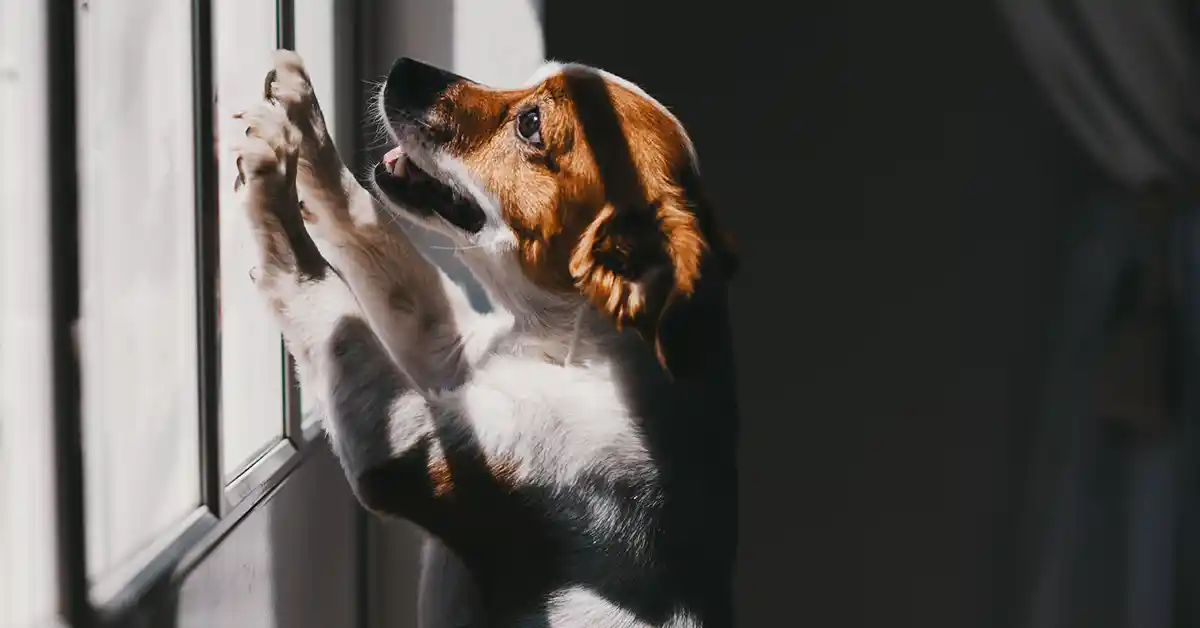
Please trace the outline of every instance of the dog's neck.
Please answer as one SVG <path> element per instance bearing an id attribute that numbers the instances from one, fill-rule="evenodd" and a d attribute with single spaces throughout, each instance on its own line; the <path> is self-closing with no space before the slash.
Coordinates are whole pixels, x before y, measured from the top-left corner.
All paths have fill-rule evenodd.
<path id="1" fill-rule="evenodd" d="M 615 329 L 612 323 L 593 308 L 582 294 L 554 292 L 546 290 L 530 281 L 514 258 L 504 253 L 467 249 L 459 252 L 459 257 L 470 270 L 487 293 L 493 307 L 513 316 L 513 330 L 520 343 L 530 350 L 541 352 L 545 358 L 558 363 L 576 363 L 600 357 L 621 335 Z"/>

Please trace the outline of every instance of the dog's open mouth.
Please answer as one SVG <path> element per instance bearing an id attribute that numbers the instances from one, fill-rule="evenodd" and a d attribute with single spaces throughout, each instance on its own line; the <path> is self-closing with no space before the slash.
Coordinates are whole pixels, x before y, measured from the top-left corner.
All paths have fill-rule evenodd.
<path id="1" fill-rule="evenodd" d="M 375 168 L 374 175 L 376 187 L 394 204 L 419 216 L 427 218 L 437 215 L 456 227 L 470 233 L 478 233 L 484 225 L 485 214 L 478 204 L 449 187 L 416 166 L 399 146 L 389 151 Z"/>

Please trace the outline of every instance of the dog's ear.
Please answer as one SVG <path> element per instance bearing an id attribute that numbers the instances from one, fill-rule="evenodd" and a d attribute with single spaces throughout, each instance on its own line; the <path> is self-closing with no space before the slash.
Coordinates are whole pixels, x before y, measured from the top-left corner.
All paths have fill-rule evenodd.
<path id="1" fill-rule="evenodd" d="M 638 208 L 606 206 L 587 227 L 571 255 L 570 272 L 576 286 L 596 308 L 610 316 L 618 327 L 632 326 L 652 348 L 661 366 L 673 377 L 685 377 L 699 358 L 704 328 L 701 299 L 715 284 L 730 279 L 736 271 L 738 259 L 728 235 L 716 228 L 707 201 L 697 194 L 687 196 L 682 191 Z"/>

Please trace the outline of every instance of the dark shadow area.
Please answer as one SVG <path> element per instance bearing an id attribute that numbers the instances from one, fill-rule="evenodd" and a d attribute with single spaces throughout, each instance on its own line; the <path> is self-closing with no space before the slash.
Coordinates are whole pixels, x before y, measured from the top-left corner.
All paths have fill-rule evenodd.
<path id="1" fill-rule="evenodd" d="M 1101 179 L 1037 91 L 994 8 L 986 3 L 871 3 L 810 2 L 798 5 L 755 0 L 735 4 L 617 0 L 603 3 L 548 3 L 544 17 L 547 57 L 598 65 L 639 84 L 678 114 L 698 146 L 705 189 L 745 257 L 731 297 L 741 411 L 739 625 L 797 625 L 958 627 L 1014 625 L 1022 511 L 1033 426 L 1067 230 L 1081 210 L 1080 194 Z"/>

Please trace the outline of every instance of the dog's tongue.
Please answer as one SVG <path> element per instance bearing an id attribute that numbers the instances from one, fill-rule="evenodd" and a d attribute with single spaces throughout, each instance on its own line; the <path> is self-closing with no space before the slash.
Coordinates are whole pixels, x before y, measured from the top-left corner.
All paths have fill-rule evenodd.
<path id="1" fill-rule="evenodd" d="M 404 155 L 404 153 L 401 147 L 396 147 L 386 153 L 383 157 L 383 162 L 386 168 L 390 171 L 394 171 L 396 164 Z"/>

